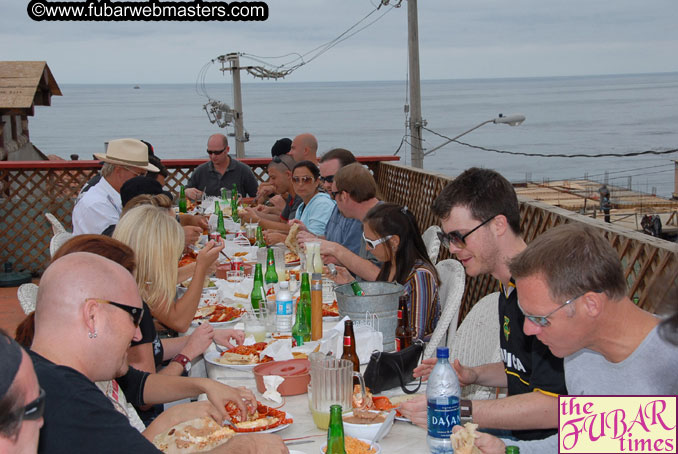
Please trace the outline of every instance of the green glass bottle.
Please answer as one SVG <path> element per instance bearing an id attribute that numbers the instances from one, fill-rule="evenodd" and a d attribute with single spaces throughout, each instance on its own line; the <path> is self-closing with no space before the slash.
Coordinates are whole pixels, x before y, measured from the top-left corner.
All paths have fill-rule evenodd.
<path id="1" fill-rule="evenodd" d="M 224 223 L 223 212 L 219 211 L 217 215 L 218 217 L 217 223 L 217 227 L 216 231 L 218 232 L 221 237 L 225 239 L 227 234 Z"/>
<path id="2" fill-rule="evenodd" d="M 267 246 L 265 240 L 264 241 L 263 231 L 261 226 L 257 226 L 256 237 L 256 246 L 260 248 L 265 247 Z"/>
<path id="3" fill-rule="evenodd" d="M 298 346 L 310 341 L 311 336 L 310 319 L 310 314 L 311 310 L 310 306 L 311 302 L 310 297 L 310 286 L 307 272 L 302 277 L 302 283 L 299 301 L 297 305 L 295 323 L 292 329 L 292 336 L 296 341 Z M 306 290 L 304 290 L 304 281 L 306 284 Z"/>
<path id="4" fill-rule="evenodd" d="M 311 299 L 310 278 L 308 273 L 302 273 L 302 276 L 300 290 L 300 301 L 304 299 L 304 295 L 306 295 L 306 300 L 308 303 L 307 313 L 305 315 L 305 321 L 310 331 L 311 323 Z"/>
<path id="5" fill-rule="evenodd" d="M 268 248 L 267 255 L 267 264 L 265 276 L 264 275 L 266 286 L 272 285 L 278 283 L 278 275 L 275 266 L 275 261 L 274 252 L 273 248 Z"/>
<path id="6" fill-rule="evenodd" d="M 330 410 L 330 420 L 327 439 L 327 447 L 326 454 L 346 454 L 344 442 L 344 435 L 342 415 L 342 409 L 341 405 L 331 405 Z"/>
<path id="7" fill-rule="evenodd" d="M 361 287 L 360 286 L 357 281 L 355 281 L 351 283 L 351 287 L 353 291 L 356 296 L 364 296 L 365 294 Z"/>
<path id="8" fill-rule="evenodd" d="M 251 294 L 251 302 L 253 310 L 257 310 L 262 307 L 265 307 L 265 301 L 266 297 L 265 295 L 263 277 L 262 266 L 259 262 L 255 265 L 254 278 L 254 283 L 253 288 Z"/>
<path id="9" fill-rule="evenodd" d="M 520 450 L 518 446 L 507 446 L 505 452 L 505 454 L 520 454 Z"/>
<path id="10" fill-rule="evenodd" d="M 187 211 L 187 202 L 184 185 L 181 185 L 180 189 L 180 193 L 178 202 L 179 212 L 182 213 L 186 213 Z"/>
<path id="11" fill-rule="evenodd" d="M 231 198 L 231 211 L 232 211 L 231 215 L 234 222 L 239 222 L 238 209 L 238 194 L 236 185 L 234 182 L 233 186 Z"/>
<path id="12" fill-rule="evenodd" d="M 215 200 L 215 202 L 214 213 L 217 214 L 222 212 L 220 205 L 219 200 Z"/>

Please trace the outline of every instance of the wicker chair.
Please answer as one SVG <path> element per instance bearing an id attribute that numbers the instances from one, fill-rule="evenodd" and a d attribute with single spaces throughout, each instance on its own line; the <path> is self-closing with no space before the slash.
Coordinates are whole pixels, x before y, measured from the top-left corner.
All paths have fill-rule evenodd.
<path id="1" fill-rule="evenodd" d="M 442 344 L 446 344 L 446 339 L 450 339 L 454 338 L 457 328 L 460 307 L 464 292 L 465 286 L 465 272 L 463 266 L 457 261 L 453 259 L 446 259 L 436 264 L 436 268 L 440 277 L 442 283 L 440 287 L 439 292 L 441 303 L 441 315 L 437 325 L 426 347 L 424 354 L 424 358 L 428 358 L 432 357 L 437 347 Z"/>
<path id="2" fill-rule="evenodd" d="M 63 233 L 67 231 L 66 230 L 62 224 L 53 214 L 49 212 L 45 212 L 44 214 L 50 223 L 52 227 L 53 233 L 55 235 L 59 233 Z"/>
<path id="3" fill-rule="evenodd" d="M 498 303 L 499 291 L 485 296 L 478 301 L 464 319 L 458 329 L 452 343 L 447 342 L 451 349 L 451 360 L 458 359 L 464 366 L 474 366 L 501 361 L 499 342 L 499 336 L 500 330 L 498 314 Z M 470 385 L 462 388 L 462 397 L 470 399 L 488 399 L 497 397 L 497 389 L 478 385 Z"/>
<path id="4" fill-rule="evenodd" d="M 27 315 L 34 311 L 36 306 L 38 287 L 36 284 L 30 283 L 25 283 L 20 286 L 17 290 L 17 296 L 21 306 L 25 314 Z"/>
<path id="5" fill-rule="evenodd" d="M 72 233 L 64 231 L 65 232 L 60 232 L 55 234 L 50 241 L 50 256 L 53 257 L 57 250 L 68 240 L 73 237 Z"/>
<path id="6" fill-rule="evenodd" d="M 436 225 L 431 225 L 422 235 L 423 241 L 426 247 L 427 253 L 431 261 L 434 265 L 437 263 L 440 247 L 440 241 L 438 237 L 437 232 L 441 231 L 440 227 Z"/>

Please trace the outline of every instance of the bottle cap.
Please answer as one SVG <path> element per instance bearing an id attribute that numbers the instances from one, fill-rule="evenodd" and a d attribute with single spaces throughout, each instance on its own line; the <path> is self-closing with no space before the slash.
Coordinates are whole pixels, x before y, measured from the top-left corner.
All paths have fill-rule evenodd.
<path id="1" fill-rule="evenodd" d="M 437 347 L 437 352 L 436 354 L 437 358 L 449 358 L 449 348 L 447 347 Z"/>

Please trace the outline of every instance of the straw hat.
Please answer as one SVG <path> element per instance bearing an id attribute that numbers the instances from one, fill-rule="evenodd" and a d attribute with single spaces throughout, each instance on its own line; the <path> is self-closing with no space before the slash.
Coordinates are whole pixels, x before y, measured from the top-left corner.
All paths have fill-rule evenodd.
<path id="1" fill-rule="evenodd" d="M 97 153 L 94 154 L 95 158 L 101 161 L 116 165 L 121 165 L 139 168 L 154 172 L 160 171 L 156 166 L 149 164 L 148 157 L 148 148 L 144 143 L 139 140 L 130 138 L 121 139 L 111 140 L 108 144 L 105 154 Z"/>

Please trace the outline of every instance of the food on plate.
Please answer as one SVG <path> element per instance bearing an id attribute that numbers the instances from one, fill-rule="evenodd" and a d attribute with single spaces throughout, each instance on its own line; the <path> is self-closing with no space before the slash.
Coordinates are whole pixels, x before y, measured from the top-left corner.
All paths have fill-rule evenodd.
<path id="1" fill-rule="evenodd" d="M 338 305 L 337 301 L 336 300 L 331 304 L 327 304 L 323 303 L 322 306 L 322 316 L 325 317 L 334 317 L 339 316 Z"/>
<path id="2" fill-rule="evenodd" d="M 260 353 L 269 345 L 265 342 L 261 342 L 248 346 L 243 345 L 232 348 L 222 353 L 220 357 L 216 360 L 220 363 L 230 365 L 242 365 L 255 364 L 267 361 L 260 361 Z"/>
<path id="3" fill-rule="evenodd" d="M 344 447 L 346 454 L 376 454 L 376 449 L 371 447 L 369 444 L 353 437 L 345 436 L 344 439 Z M 327 448 L 326 446 L 322 448 L 325 453 Z"/>
<path id="4" fill-rule="evenodd" d="M 210 450 L 224 443 L 232 437 L 235 433 L 231 428 L 221 426 L 208 416 L 187 421 L 175 426 L 168 431 L 157 435 L 153 441 L 155 447 L 167 454 L 182 454 L 202 452 Z"/>
<path id="5" fill-rule="evenodd" d="M 295 223 L 290 228 L 288 235 L 285 240 L 285 245 L 290 251 L 292 253 L 296 255 L 298 261 L 298 254 L 300 249 L 297 238 L 300 226 L 299 224 Z M 286 261 L 287 263 L 287 256 Z"/>
<path id="6" fill-rule="evenodd" d="M 247 432 L 257 432 L 272 429 L 281 425 L 293 423 L 293 420 L 283 411 L 266 406 L 258 402 L 255 410 L 248 407 L 248 416 L 247 420 L 243 421 L 242 416 L 238 408 L 233 402 L 229 402 L 225 407 L 231 418 L 231 422 L 235 425 L 234 431 L 238 433 Z"/>
<path id="7" fill-rule="evenodd" d="M 227 322 L 235 319 L 241 316 L 246 311 L 241 308 L 236 308 L 218 304 L 216 305 L 211 305 L 198 308 L 194 317 L 194 320 L 208 321 L 214 323 Z"/>
<path id="8" fill-rule="evenodd" d="M 467 422 L 462 429 L 451 435 L 451 442 L 455 453 L 460 454 L 482 454 L 479 448 L 475 446 L 474 441 L 478 436 L 476 433 L 477 424 Z"/>

